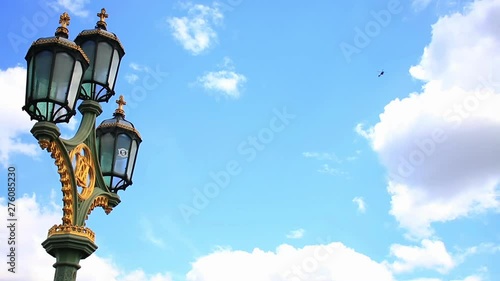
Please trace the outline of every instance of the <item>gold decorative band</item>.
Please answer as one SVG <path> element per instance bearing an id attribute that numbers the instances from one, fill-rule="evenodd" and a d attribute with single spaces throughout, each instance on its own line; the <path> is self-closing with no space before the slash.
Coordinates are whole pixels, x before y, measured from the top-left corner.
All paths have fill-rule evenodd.
<path id="1" fill-rule="evenodd" d="M 103 196 L 100 195 L 100 196 L 95 197 L 91 205 L 90 206 L 85 219 L 86 221 L 88 218 L 88 217 L 91 213 L 96 207 L 102 207 L 105 211 L 106 214 L 109 214 L 112 210 L 111 206 L 110 208 L 109 205 L 109 201 L 107 197 Z"/>
<path id="2" fill-rule="evenodd" d="M 62 220 L 64 225 L 72 225 L 74 221 L 75 215 L 73 212 L 74 205 L 73 204 L 74 199 L 73 198 L 70 172 L 69 172 L 71 168 L 68 164 L 64 159 L 63 152 L 55 142 L 42 139 L 39 142 L 41 148 L 44 149 L 51 153 L 51 157 L 56 160 L 54 162 L 58 168 L 58 172 L 60 176 L 60 181 L 62 185 L 63 200 L 63 216 Z"/>
<path id="3" fill-rule="evenodd" d="M 48 237 L 55 235 L 68 234 L 72 234 L 81 236 L 87 238 L 93 242 L 95 242 L 95 233 L 87 227 L 70 225 L 55 225 L 49 229 L 48 233 Z"/>

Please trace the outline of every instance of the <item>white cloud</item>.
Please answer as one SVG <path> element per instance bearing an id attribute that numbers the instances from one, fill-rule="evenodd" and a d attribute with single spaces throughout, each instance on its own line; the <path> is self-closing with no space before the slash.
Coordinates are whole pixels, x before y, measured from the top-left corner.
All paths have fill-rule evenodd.
<path id="1" fill-rule="evenodd" d="M 69 121 L 68 123 L 61 123 L 59 124 L 61 128 L 69 131 L 75 131 L 76 128 L 79 123 L 77 118 L 76 117 L 72 117 Z"/>
<path id="2" fill-rule="evenodd" d="M 475 254 L 478 253 L 489 253 L 494 254 L 498 252 L 500 252 L 500 246 L 499 244 L 489 243 L 482 243 L 478 245 L 470 248 L 469 247 L 470 252 Z"/>
<path id="3" fill-rule="evenodd" d="M 158 273 L 153 275 L 147 275 L 144 271 L 140 270 L 135 270 L 122 278 L 120 281 L 173 281 L 172 277 L 168 274 L 162 274 Z"/>
<path id="4" fill-rule="evenodd" d="M 331 175 L 346 175 L 347 173 L 341 170 L 334 168 L 327 164 L 323 164 L 323 165 L 318 171 L 318 172 Z"/>
<path id="5" fill-rule="evenodd" d="M 446 15 L 454 13 L 463 9 L 463 5 L 464 7 L 467 2 L 470 2 L 470 0 L 412 0 L 411 3 L 412 9 L 416 12 L 420 12 L 428 8 L 433 8 L 435 12 L 439 15 Z M 433 3 L 435 4 L 432 7 L 431 4 Z"/>
<path id="6" fill-rule="evenodd" d="M 435 9 L 438 15 L 447 15 L 455 13 L 459 11 L 463 10 L 464 6 L 466 6 L 472 0 L 435 0 Z"/>
<path id="7" fill-rule="evenodd" d="M 471 276 L 469 276 L 462 280 L 450 280 L 453 281 L 480 281 L 484 280 L 480 277 L 475 275 Z"/>
<path id="8" fill-rule="evenodd" d="M 425 239 L 421 242 L 421 246 L 406 246 L 397 244 L 391 245 L 390 254 L 398 259 L 393 263 L 390 266 L 394 273 L 402 273 L 411 272 L 417 269 L 426 269 L 435 270 L 443 274 L 447 272 L 456 266 L 456 264 L 453 258 L 448 252 L 443 242 L 441 241 L 433 241 Z"/>
<path id="9" fill-rule="evenodd" d="M 433 0 L 412 0 L 412 8 L 417 11 L 420 11 L 426 8 Z"/>
<path id="10" fill-rule="evenodd" d="M 392 197 L 391 212 L 412 237 L 427 237 L 433 234 L 431 226 L 432 222 L 443 222 L 492 210 L 500 210 L 498 195 L 500 182 L 500 160 L 497 156 L 500 152 L 500 136 L 497 132 L 500 128 L 500 72 L 495 69 L 500 63 L 500 35 L 497 31 L 500 20 L 500 0 L 475 1 L 464 14 L 455 14 L 441 18 L 432 26 L 432 41 L 424 50 L 420 63 L 409 70 L 412 76 L 426 83 L 421 93 L 412 93 L 407 98 L 394 100 L 385 107 L 378 123 L 366 129 L 359 123 L 355 129 L 358 134 L 370 140 L 372 147 L 389 173 L 388 190 Z"/>
<path id="11" fill-rule="evenodd" d="M 144 218 L 141 221 L 141 226 L 144 231 L 144 238 L 149 242 L 158 247 L 163 248 L 165 247 L 165 243 L 163 239 L 159 237 L 154 233 L 154 229 L 152 224 L 148 219 Z"/>
<path id="12" fill-rule="evenodd" d="M 81 17 L 86 17 L 89 15 L 89 11 L 84 7 L 89 3 L 90 3 L 90 0 L 57 0 L 54 2 L 48 4 L 52 6 L 52 7 L 59 11 L 67 11 L 70 15 L 71 16 L 73 15 Z"/>
<path id="13" fill-rule="evenodd" d="M 481 244 L 474 246 L 468 248 L 464 250 L 457 254 L 456 253 L 455 260 L 459 263 L 460 263 L 464 262 L 466 258 L 473 255 L 486 254 L 491 254 L 491 255 L 495 254 L 500 251 L 500 246 L 499 244 L 489 243 L 481 243 Z"/>
<path id="14" fill-rule="evenodd" d="M 459 279 L 461 280 L 455 279 L 449 281 L 482 281 L 484 280 L 480 277 L 475 275 L 470 275 L 472 276 L 469 276 L 464 279 Z M 417 278 L 419 279 L 414 279 L 408 281 L 444 281 L 443 279 L 437 278 Z"/>
<path id="15" fill-rule="evenodd" d="M 365 129 L 364 128 L 364 124 L 360 123 L 355 126 L 354 131 L 359 135 L 367 139 L 372 139 L 373 135 L 373 128 Z"/>
<path id="16" fill-rule="evenodd" d="M 312 158 L 318 160 L 332 161 L 337 163 L 339 164 L 344 162 L 343 160 L 338 157 L 335 153 L 323 152 L 303 152 L 302 155 L 306 158 Z M 360 150 L 356 150 L 354 155 L 349 156 L 345 158 L 345 161 L 351 162 L 356 160 L 358 159 L 361 152 Z"/>
<path id="17" fill-rule="evenodd" d="M 31 121 L 27 113 L 21 109 L 25 101 L 26 77 L 26 69 L 19 67 L 15 67 L 4 70 L 0 70 L 0 91 L 2 96 L 2 102 L 0 102 L 0 132 L 0 162 L 4 167 L 10 164 L 10 156 L 14 154 L 22 154 L 35 157 L 40 154 L 40 150 L 35 139 L 31 136 L 30 131 L 36 121 Z M 28 143 L 21 140 L 21 136 L 31 137 L 33 141 Z"/>
<path id="18" fill-rule="evenodd" d="M 361 197 L 356 197 L 351 201 L 353 202 L 357 205 L 358 209 L 359 212 L 364 213 L 365 213 L 366 209 L 366 205 L 364 199 Z"/>
<path id="19" fill-rule="evenodd" d="M 346 160 L 352 162 L 350 161 L 354 161 L 360 158 L 358 157 L 360 156 L 362 151 L 360 150 L 356 150 L 355 153 L 355 155 L 350 156 L 346 158 Z"/>
<path id="20" fill-rule="evenodd" d="M 206 73 L 206 74 L 198 79 L 205 89 L 210 90 L 214 90 L 223 94 L 228 97 L 235 98 L 239 98 L 240 94 L 239 85 L 247 80 L 244 75 L 236 73 L 231 71 L 221 70 L 222 71 L 210 72 Z"/>
<path id="21" fill-rule="evenodd" d="M 380 281 L 393 281 L 394 279 L 390 271 L 383 265 L 372 260 L 368 257 L 348 248 L 341 243 L 328 243 L 330 244 L 314 245 L 298 248 L 285 244 L 280 246 L 274 251 L 266 252 L 256 248 L 251 252 L 240 251 L 228 249 L 221 249 L 209 255 L 200 258 L 192 264 L 192 268 L 186 276 L 186 281 L 200 281 L 207 280 L 230 281 L 234 280 L 249 281 L 257 280 L 262 281 L 316 280 L 357 281 L 375 280 Z"/>
<path id="22" fill-rule="evenodd" d="M 129 84 L 134 84 L 139 78 L 139 76 L 135 74 L 129 74 L 125 75 L 125 78 Z"/>
<path id="23" fill-rule="evenodd" d="M 391 245 L 390 250 L 390 255 L 396 259 L 393 263 L 384 262 L 391 271 L 395 274 L 413 273 L 418 270 L 434 270 L 441 274 L 447 274 L 452 270 L 457 268 L 460 264 L 464 263 L 466 259 L 473 255 L 485 254 L 486 255 L 492 255 L 500 251 L 500 245 L 492 243 L 481 243 L 475 246 L 464 249 L 455 249 L 454 253 L 449 252 L 443 242 L 438 240 L 423 239 L 418 246 L 411 246 L 396 244 Z M 438 278 L 417 278 L 410 281 L 442 281 Z M 454 280 L 452 281 L 482 280 L 478 275 L 472 275 L 462 280 Z M 482 274 L 488 271 L 486 267 L 483 267 L 478 270 L 478 273 Z"/>
<path id="24" fill-rule="evenodd" d="M 484 1 L 476 1 L 466 8 L 466 14 L 456 13 L 452 15 L 440 18 L 432 27 L 432 41 L 424 50 L 420 63 L 410 69 L 410 73 L 416 78 L 427 82 L 435 80 L 442 82 L 445 89 L 456 86 L 468 91 L 476 90 L 482 79 L 487 82 L 497 82 L 492 85 L 498 94 L 500 87 L 500 74 L 497 68 L 500 62 L 500 57 L 497 52 L 500 41 L 497 31 L 500 23 L 499 15 L 498 0 L 486 0 Z"/>
<path id="25" fill-rule="evenodd" d="M 234 66 L 231 60 L 227 58 L 224 58 L 223 63 L 219 67 L 223 68 L 222 70 L 209 72 L 198 78 L 196 82 L 200 83 L 205 90 L 212 91 L 214 92 L 230 98 L 236 99 L 240 97 L 242 85 L 248 80 L 243 74 L 239 74 L 234 71 Z"/>
<path id="26" fill-rule="evenodd" d="M 163 80 L 158 76 L 163 76 L 167 74 L 160 71 L 157 65 L 156 71 L 152 69 L 148 66 L 132 62 L 129 66 L 133 73 L 128 73 L 124 76 L 126 81 L 130 84 L 134 84 L 142 78 L 142 88 L 149 88 L 158 86 L 154 82 L 150 81 L 153 80 L 157 82 L 161 82 Z M 141 76 L 137 75 L 141 72 Z"/>
<path id="27" fill-rule="evenodd" d="M 305 233 L 305 230 L 303 229 L 296 229 L 298 230 L 294 230 L 287 234 L 286 237 L 290 239 L 299 239 L 303 237 Z"/>
<path id="28" fill-rule="evenodd" d="M 131 69 L 136 72 L 145 72 L 149 73 L 151 71 L 149 67 L 135 63 L 133 63 L 133 62 L 129 64 L 130 69 Z M 134 84 L 135 83 L 139 80 L 139 76 L 137 74 L 133 73 L 129 73 L 125 75 L 125 77 L 126 81 L 130 84 Z"/>
<path id="29" fill-rule="evenodd" d="M 11 279 L 14 275 L 6 270 L 0 270 L 0 280 L 46 281 L 52 280 L 55 272 L 53 266 L 55 259 L 47 253 L 41 245 L 46 238 L 48 229 L 54 225 L 60 223 L 62 215 L 61 207 L 52 202 L 46 207 L 40 205 L 35 195 L 29 196 L 25 196 L 17 199 L 15 203 L 18 217 L 17 225 L 18 229 L 16 237 L 18 246 L 16 254 L 18 257 L 17 271 L 15 274 L 15 279 Z M 77 280 L 84 281 L 172 281 L 169 273 L 148 275 L 141 270 L 130 271 L 121 270 L 111 259 L 104 258 L 94 253 L 94 254 L 80 262 L 81 268 L 78 272 L 77 276 Z M 3 242 L 9 231 L 5 226 L 0 229 L 0 236 Z M 0 197 L 0 209 L 7 210 L 6 198 Z M 7 243 L 0 243 L 0 253 L 7 253 Z M 5 222 L 7 219 L 7 212 L 0 212 L 0 219 Z"/>
<path id="30" fill-rule="evenodd" d="M 318 152 L 303 152 L 302 155 L 307 158 L 313 158 L 317 160 L 326 160 L 333 161 L 339 163 L 343 162 L 333 153 L 332 153 L 322 152 L 324 153 Z"/>
<path id="31" fill-rule="evenodd" d="M 73 116 L 68 123 L 59 123 L 58 125 L 60 129 L 61 133 L 61 137 L 65 139 L 69 139 L 73 137 L 74 134 L 73 134 L 76 129 L 78 124 L 79 124 L 78 119 L 77 117 Z"/>
<path id="32" fill-rule="evenodd" d="M 132 69 L 139 72 L 148 72 L 150 71 L 149 67 L 135 63 L 131 63 L 130 62 L 129 67 Z"/>
<path id="33" fill-rule="evenodd" d="M 418 278 L 416 279 L 412 279 L 408 281 L 442 281 L 441 279 L 437 278 Z"/>
<path id="34" fill-rule="evenodd" d="M 213 28 L 213 26 L 221 23 L 223 19 L 223 15 L 217 6 L 210 7 L 200 4 L 186 4 L 186 8 L 188 9 L 187 16 L 181 17 L 173 17 L 168 19 L 172 34 L 177 41 L 181 43 L 183 47 L 194 55 L 198 55 L 209 48 L 217 42 L 217 34 Z"/>
<path id="35" fill-rule="evenodd" d="M 480 189 L 475 190 L 473 189 L 464 191 L 460 190 L 450 191 L 450 193 L 456 193 L 451 197 L 447 198 L 439 194 L 439 190 L 432 192 L 426 192 L 424 187 L 411 187 L 391 181 L 388 188 L 391 198 L 391 214 L 395 216 L 401 226 L 410 231 L 410 237 L 427 237 L 433 234 L 431 227 L 431 222 L 445 222 L 476 213 L 481 213 L 488 209 L 498 208 L 498 203 L 496 198 L 495 185 L 490 184 Z"/>

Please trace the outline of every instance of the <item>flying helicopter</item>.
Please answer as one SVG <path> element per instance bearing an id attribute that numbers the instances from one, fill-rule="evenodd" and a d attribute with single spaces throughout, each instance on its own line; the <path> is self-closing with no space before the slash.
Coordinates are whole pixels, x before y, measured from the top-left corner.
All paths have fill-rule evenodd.
<path id="1" fill-rule="evenodd" d="M 380 76 L 384 75 L 385 71 L 384 73 L 384 70 L 380 70 L 378 76 L 378 77 L 382 77 Z"/>

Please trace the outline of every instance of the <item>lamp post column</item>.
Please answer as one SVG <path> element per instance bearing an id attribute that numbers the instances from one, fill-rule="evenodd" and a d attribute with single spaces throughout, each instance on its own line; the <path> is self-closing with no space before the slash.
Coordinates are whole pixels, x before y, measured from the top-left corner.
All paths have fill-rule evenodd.
<path id="1" fill-rule="evenodd" d="M 98 247 L 93 242 L 86 238 L 75 234 L 66 234 L 64 235 L 58 235 L 50 237 L 42 243 L 43 246 L 49 254 L 56 258 L 56 263 L 53 265 L 55 269 L 55 274 L 54 281 L 76 281 L 77 270 L 80 269 L 79 263 L 81 259 L 84 259 L 91 255 Z"/>

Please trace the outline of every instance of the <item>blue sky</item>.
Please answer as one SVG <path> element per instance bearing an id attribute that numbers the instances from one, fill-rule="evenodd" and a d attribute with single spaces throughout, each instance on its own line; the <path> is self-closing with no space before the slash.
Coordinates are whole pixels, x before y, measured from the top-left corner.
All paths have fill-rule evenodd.
<path id="1" fill-rule="evenodd" d="M 117 34 L 125 48 L 114 96 L 97 122 L 110 118 L 119 94 L 126 98 L 126 119 L 132 121 L 143 137 L 134 177 L 134 185 L 119 194 L 123 202 L 107 216 L 98 208 L 91 215 L 87 225 L 95 231 L 98 250 L 81 264 L 77 280 L 162 281 L 290 280 L 361 281 L 500 281 L 499 190 L 500 71 L 499 0 L 465 1 L 444 0 L 311 2 L 224 0 L 218 2 L 146 0 L 124 4 L 118 1 L 18 1 L 5 2 L 0 22 L 2 27 L 0 78 L 2 101 L 0 108 L 0 159 L 5 183 L 8 166 L 16 166 L 18 179 L 19 255 L 18 271 L 15 275 L 0 269 L 0 280 L 53 280 L 53 260 L 40 245 L 52 225 L 60 223 L 62 197 L 56 169 L 48 153 L 40 149 L 29 132 L 33 124 L 21 109 L 24 102 L 26 68 L 25 53 L 36 38 L 52 36 L 64 11 L 71 15 L 70 39 L 74 39 L 81 30 L 94 28 L 101 7 L 108 9 L 108 30 Z M 60 126 L 64 137 L 73 135 L 82 117 L 78 114 L 71 123 Z M 0 193 L 1 210 L 6 210 L 6 189 Z M 0 242 L 7 238 L 7 229 L 0 228 Z M 0 252 L 7 252 L 6 243 L 1 242 Z M 7 212 L 1 211 L 0 216 L 5 222 Z"/>

